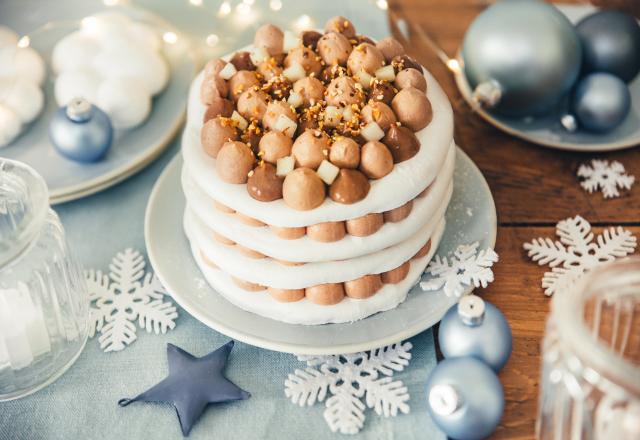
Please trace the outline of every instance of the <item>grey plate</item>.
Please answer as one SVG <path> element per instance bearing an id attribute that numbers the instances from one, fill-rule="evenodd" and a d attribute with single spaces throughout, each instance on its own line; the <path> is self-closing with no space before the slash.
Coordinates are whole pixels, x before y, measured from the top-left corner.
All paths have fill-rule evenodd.
<path id="1" fill-rule="evenodd" d="M 550 114 L 543 117 L 531 118 L 509 118 L 491 113 L 481 108 L 477 108 L 476 112 L 483 118 L 496 127 L 512 135 L 543 146 L 567 150 L 591 152 L 596 151 L 606 151 L 622 149 L 640 145 L 640 74 L 629 86 L 632 98 L 632 108 L 625 121 L 617 128 L 606 134 L 595 134 L 580 130 L 573 133 L 567 131 L 560 125 L 560 119 L 566 107 L 561 106 Z M 596 10 L 594 7 L 585 5 L 555 5 L 574 23 Z M 471 100 L 471 90 L 463 71 L 455 74 L 456 83 L 463 97 L 472 107 L 476 107 Z"/>
<path id="2" fill-rule="evenodd" d="M 185 203 L 180 184 L 182 158 L 179 154 L 166 168 L 156 183 L 149 200 L 145 221 L 145 240 L 150 261 L 156 274 L 175 300 L 189 313 L 209 327 L 232 338 L 255 346 L 278 351 L 300 354 L 326 354 L 349 353 L 373 349 L 411 337 L 429 328 L 439 321 L 455 300 L 446 296 L 442 291 L 424 292 L 415 286 L 405 301 L 396 308 L 350 324 L 330 324 L 315 326 L 292 325 L 265 318 L 245 311 L 230 303 L 208 285 L 195 263 L 182 228 L 182 219 Z M 480 248 L 493 247 L 496 239 L 497 225 L 495 205 L 489 188 L 480 171 L 464 152 L 457 149 L 453 197 L 446 214 L 446 229 L 437 253 L 444 256 L 459 245 L 479 241 Z"/>
<path id="3" fill-rule="evenodd" d="M 35 121 L 9 146 L 0 151 L 0 156 L 25 162 L 38 171 L 45 179 L 49 187 L 51 202 L 55 204 L 83 197 L 102 190 L 119 182 L 145 167 L 159 155 L 169 143 L 179 128 L 184 118 L 188 88 L 195 72 L 195 62 L 186 45 L 173 46 L 164 51 L 170 67 L 171 77 L 165 90 L 153 99 L 153 108 L 147 120 L 137 128 L 118 133 L 113 145 L 106 157 L 95 164 L 81 164 L 67 159 L 55 151 L 48 138 L 48 125 L 52 115 L 58 109 L 54 96 L 54 76 L 50 69 L 50 56 L 55 43 L 61 38 L 75 29 L 76 25 L 65 25 L 36 34 L 31 39 L 32 45 L 44 58 L 49 68 L 44 86 L 45 96 L 45 108 Z M 18 29 L 22 26 L 14 21 L 25 15 L 11 10 L 10 6 L 24 9 L 20 2 L 10 2 L 2 7 L 2 24 L 7 14 L 13 21 L 5 24 Z M 138 19 L 154 24 L 154 17 L 142 11 L 123 7 L 121 11 Z"/>

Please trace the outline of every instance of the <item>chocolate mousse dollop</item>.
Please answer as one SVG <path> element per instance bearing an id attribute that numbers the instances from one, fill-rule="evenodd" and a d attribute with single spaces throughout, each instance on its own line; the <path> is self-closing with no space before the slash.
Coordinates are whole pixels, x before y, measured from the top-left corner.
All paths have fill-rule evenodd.
<path id="1" fill-rule="evenodd" d="M 285 178 L 283 186 L 283 197 L 286 204 L 293 209 L 303 211 L 314 209 L 322 204 L 325 198 L 325 185 L 316 172 L 309 168 L 301 167 L 290 172 Z"/>
<path id="2" fill-rule="evenodd" d="M 364 199 L 368 193 L 370 188 L 370 183 L 366 176 L 358 170 L 346 169 L 341 169 L 338 175 L 332 184 L 331 184 L 329 192 L 331 199 L 338 203 L 347 204 L 352 204 Z"/>
<path id="3" fill-rule="evenodd" d="M 348 58 L 352 50 L 352 46 L 348 39 L 343 34 L 335 32 L 329 32 L 321 37 L 317 44 L 317 51 L 324 62 L 328 65 L 336 65 L 346 66 Z"/>
<path id="4" fill-rule="evenodd" d="M 263 162 L 249 173 L 247 184 L 248 191 L 251 197 L 257 200 L 265 202 L 273 201 L 282 198 L 283 178 L 277 176 L 275 166 L 269 163 Z"/>
<path id="5" fill-rule="evenodd" d="M 377 42 L 376 46 L 380 51 L 383 55 L 386 62 L 389 63 L 397 56 L 401 56 L 405 53 L 405 49 L 399 41 L 392 37 L 387 37 Z"/>
<path id="6" fill-rule="evenodd" d="M 432 110 L 431 105 L 425 93 L 413 87 L 409 87 L 400 91 L 394 98 L 392 102 L 392 108 L 400 122 L 409 128 L 414 131 L 419 131 L 428 125 L 432 118 Z"/>
<path id="7" fill-rule="evenodd" d="M 215 158 L 222 147 L 226 142 L 238 140 L 238 132 L 231 120 L 227 118 L 219 116 L 207 121 L 203 126 L 201 130 L 201 141 L 204 151 L 209 155 Z"/>
<path id="8" fill-rule="evenodd" d="M 269 55 L 274 56 L 283 53 L 283 48 L 284 34 L 282 30 L 276 26 L 271 24 L 265 24 L 259 28 L 256 32 L 254 40 L 254 47 L 265 49 Z"/>
<path id="9" fill-rule="evenodd" d="M 413 131 L 404 126 L 392 125 L 385 135 L 382 141 L 388 148 L 392 155 L 395 163 L 399 163 L 409 159 L 416 155 L 420 147 L 420 143 Z"/>
<path id="10" fill-rule="evenodd" d="M 323 131 L 316 129 L 308 129 L 294 141 L 292 149 L 292 154 L 295 160 L 296 166 L 305 167 L 312 169 L 317 169 L 321 162 L 328 157 L 330 145 L 330 140 L 327 134 Z"/>
<path id="11" fill-rule="evenodd" d="M 252 170 L 255 158 L 251 150 L 247 144 L 239 141 L 232 141 L 224 143 L 220 150 L 216 160 L 216 170 L 220 178 L 227 183 L 242 184 L 247 182 L 249 172 Z"/>
<path id="12" fill-rule="evenodd" d="M 327 21 L 324 29 L 326 33 L 332 32 L 336 32 L 341 34 L 350 39 L 354 38 L 356 35 L 356 31 L 353 23 L 349 20 L 342 16 L 334 16 Z"/>
<path id="13" fill-rule="evenodd" d="M 352 74 L 357 74 L 362 71 L 366 72 L 371 75 L 374 75 L 376 71 L 384 66 L 384 58 L 379 49 L 368 43 L 362 43 L 355 47 L 349 56 L 347 62 L 347 66 Z"/>

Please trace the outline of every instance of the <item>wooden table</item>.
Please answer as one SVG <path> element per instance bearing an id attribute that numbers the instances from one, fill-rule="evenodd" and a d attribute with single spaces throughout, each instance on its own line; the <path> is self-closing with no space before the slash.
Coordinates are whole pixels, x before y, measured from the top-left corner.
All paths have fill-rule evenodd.
<path id="1" fill-rule="evenodd" d="M 458 92 L 451 74 L 422 40 L 412 32 L 408 52 L 428 68 L 444 88 L 453 106 L 455 117 L 455 137 L 457 144 L 469 154 L 482 171 L 490 186 L 497 205 L 499 228 L 496 248 L 501 260 L 495 267 L 495 282 L 479 293 L 502 310 L 510 323 L 514 336 L 513 354 L 500 376 L 505 392 L 506 403 L 504 417 L 493 438 L 533 438 L 537 407 L 541 341 L 550 301 L 539 286 L 545 269 L 530 261 L 523 249 L 523 243 L 540 236 L 554 236 L 556 222 L 579 214 L 595 226 L 596 233 L 611 225 L 623 225 L 640 237 L 640 184 L 636 183 L 630 192 L 625 192 L 621 198 L 604 200 L 600 193 L 588 194 L 579 185 L 575 174 L 580 164 L 594 158 L 622 161 L 628 172 L 640 178 L 640 148 L 602 154 L 565 152 L 541 147 L 509 136 L 494 128 L 472 112 Z M 449 55 L 455 54 L 469 24 L 490 2 L 475 0 L 389 0 L 389 7 L 395 14 L 406 17 L 423 27 Z M 633 0 L 617 1 L 635 9 L 636 16 L 640 16 L 640 4 L 632 5 Z"/>

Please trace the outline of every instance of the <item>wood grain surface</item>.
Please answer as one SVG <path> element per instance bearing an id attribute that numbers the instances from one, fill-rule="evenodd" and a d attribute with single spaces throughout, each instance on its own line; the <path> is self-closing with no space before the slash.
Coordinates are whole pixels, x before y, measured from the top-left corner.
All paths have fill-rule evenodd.
<path id="1" fill-rule="evenodd" d="M 546 268 L 529 261 L 522 244 L 539 236 L 555 236 L 555 224 L 562 219 L 580 214 L 596 227 L 596 232 L 609 225 L 624 225 L 640 238 L 640 184 L 625 192 L 621 198 L 605 200 L 600 193 L 588 194 L 579 185 L 575 174 L 580 164 L 595 158 L 621 161 L 629 173 L 640 178 L 640 147 L 609 153 L 574 153 L 545 148 L 508 136 L 485 122 L 471 111 L 457 90 L 452 75 L 423 40 L 410 31 L 408 52 L 428 68 L 441 84 L 450 98 L 455 114 L 455 137 L 458 145 L 465 150 L 480 168 L 488 181 L 496 201 L 499 223 L 497 246 L 500 261 L 495 268 L 496 281 L 479 293 L 502 310 L 510 322 L 514 337 L 513 355 L 500 375 L 505 391 L 506 401 L 504 419 L 492 439 L 533 439 L 537 405 L 541 343 L 550 300 L 543 293 L 540 283 Z M 403 17 L 422 26 L 450 57 L 455 54 L 470 23 L 491 2 L 474 0 L 388 0 L 393 15 Z M 632 0 L 618 0 L 613 2 L 599 1 L 600 5 L 622 7 L 640 17 L 640 2 Z"/>

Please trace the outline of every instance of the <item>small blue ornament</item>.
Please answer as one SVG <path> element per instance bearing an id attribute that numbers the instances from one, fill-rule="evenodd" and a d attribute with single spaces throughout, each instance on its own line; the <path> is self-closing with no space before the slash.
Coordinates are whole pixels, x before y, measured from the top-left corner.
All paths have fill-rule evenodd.
<path id="1" fill-rule="evenodd" d="M 625 82 L 629 82 L 640 72 L 640 26 L 634 17 L 617 10 L 608 10 L 594 13 L 581 20 L 576 26 L 583 48 L 583 68 L 586 73 L 595 72 L 606 72 L 617 76 Z"/>
<path id="2" fill-rule="evenodd" d="M 135 402 L 160 402 L 171 403 L 175 407 L 183 435 L 188 436 L 194 424 L 205 410 L 209 403 L 220 403 L 248 399 L 250 394 L 236 386 L 224 376 L 223 369 L 235 342 L 231 341 L 216 350 L 202 357 L 198 358 L 171 344 L 167 344 L 167 352 L 169 375 L 158 384 L 134 398 L 124 398 L 117 403 L 123 407 Z"/>
<path id="3" fill-rule="evenodd" d="M 440 348 L 445 358 L 465 356 L 472 356 L 486 363 L 496 372 L 500 371 L 510 357 L 512 346 L 512 335 L 507 320 L 499 309 L 475 295 L 469 295 L 462 298 L 459 303 L 451 307 L 445 315 L 440 323 L 438 336 Z"/>
<path id="4" fill-rule="evenodd" d="M 472 440 L 485 438 L 494 432 L 501 419 L 504 408 L 504 394 L 500 381 L 492 369 L 484 363 L 473 357 L 448 358 L 439 363 L 432 372 L 427 382 L 428 410 L 434 422 L 449 437 L 459 440 Z"/>
<path id="5" fill-rule="evenodd" d="M 588 131 L 600 133 L 608 132 L 620 125 L 629 113 L 631 106 L 631 97 L 627 85 L 616 76 L 606 73 L 593 73 L 582 79 L 575 88 L 571 101 L 571 111 L 578 121 L 580 127 Z"/>
<path id="6" fill-rule="evenodd" d="M 59 109 L 54 115 L 49 127 L 49 135 L 53 145 L 59 152 L 69 159 L 80 162 L 94 162 L 100 160 L 107 152 L 111 146 L 113 138 L 113 128 L 109 116 L 97 107 L 82 98 L 75 98 L 66 106 Z"/>
<path id="7" fill-rule="evenodd" d="M 544 2 L 535 0 L 513 0 L 497 2 L 477 17 L 465 34 L 462 50 L 465 74 L 474 92 L 474 98 L 494 112 L 509 116 L 530 116 L 547 113 L 568 94 L 578 77 L 581 65 L 582 51 L 575 28 L 557 8 Z"/>

